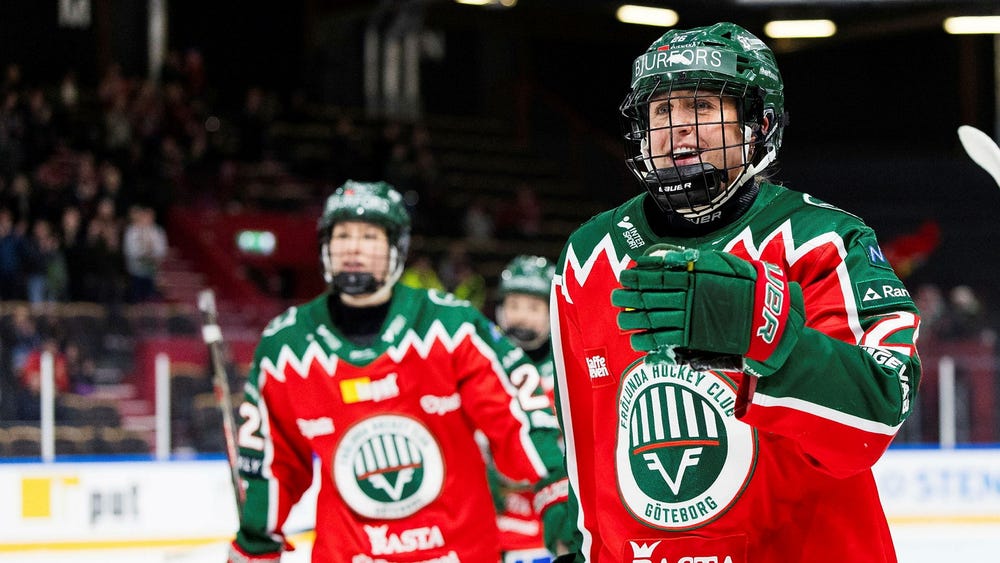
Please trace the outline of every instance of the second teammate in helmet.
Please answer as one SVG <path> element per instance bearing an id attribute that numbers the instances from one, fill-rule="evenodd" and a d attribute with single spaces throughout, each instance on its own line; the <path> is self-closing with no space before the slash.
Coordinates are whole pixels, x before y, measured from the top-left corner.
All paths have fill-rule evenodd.
<path id="1" fill-rule="evenodd" d="M 553 373 L 550 341 L 549 296 L 555 267 L 552 262 L 541 256 L 520 255 L 514 258 L 501 273 L 498 288 L 499 303 L 496 310 L 496 322 L 512 340 L 527 353 L 538 368 L 543 380 L 543 386 L 547 394 L 551 395 Z"/>

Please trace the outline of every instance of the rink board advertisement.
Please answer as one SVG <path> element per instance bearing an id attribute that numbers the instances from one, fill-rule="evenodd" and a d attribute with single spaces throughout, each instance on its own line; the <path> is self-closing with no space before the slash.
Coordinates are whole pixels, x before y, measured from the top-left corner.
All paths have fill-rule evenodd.
<path id="1" fill-rule="evenodd" d="M 0 546 L 11 544 L 111 542 L 120 541 L 218 537 L 232 533 L 237 521 L 234 497 L 225 462 L 94 462 L 88 463 L 22 464 L 0 464 L 0 497 L 5 500 L 0 507 Z"/>
<path id="2" fill-rule="evenodd" d="M 78 549 L 138 545 L 164 545 L 229 540 L 236 529 L 236 511 L 226 462 L 221 460 L 200 461 L 51 463 L 0 463 L 0 552 L 48 548 Z M 893 449 L 875 466 L 875 474 L 891 526 L 932 523 L 950 525 L 1000 524 L 1000 449 L 963 449 L 954 451 Z M 310 529 L 315 516 L 315 484 L 291 516 L 285 532 L 291 533 Z"/>
<path id="3" fill-rule="evenodd" d="M 218 460 L 208 461 L 44 463 L 0 463 L 0 551 L 42 548 L 110 547 L 137 544 L 161 544 L 231 540 L 237 526 L 235 502 L 227 462 Z M 300 510 L 294 511 L 288 525 L 289 532 L 311 529 L 314 518 L 314 498 L 312 489 Z"/>
<path id="4" fill-rule="evenodd" d="M 1000 524 L 1000 449 L 962 449 L 954 450 L 892 449 L 876 464 L 874 472 L 885 511 L 891 524 Z"/>

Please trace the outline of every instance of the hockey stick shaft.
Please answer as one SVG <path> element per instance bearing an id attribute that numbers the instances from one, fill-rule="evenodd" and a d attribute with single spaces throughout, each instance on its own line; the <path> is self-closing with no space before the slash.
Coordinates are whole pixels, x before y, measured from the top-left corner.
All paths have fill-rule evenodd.
<path id="1" fill-rule="evenodd" d="M 236 427 L 230 391 L 223 352 L 224 343 L 221 329 L 219 325 L 214 293 L 211 289 L 205 289 L 199 293 L 198 306 L 202 313 L 202 337 L 209 349 L 213 375 L 213 388 L 217 404 L 221 411 L 226 453 L 238 512 L 241 517 L 246 495 L 239 475 L 238 450 L 236 439 Z"/>
<path id="2" fill-rule="evenodd" d="M 1000 148 L 990 136 L 975 127 L 964 125 L 958 128 L 958 135 L 965 150 L 973 161 L 989 173 L 1000 187 Z"/>

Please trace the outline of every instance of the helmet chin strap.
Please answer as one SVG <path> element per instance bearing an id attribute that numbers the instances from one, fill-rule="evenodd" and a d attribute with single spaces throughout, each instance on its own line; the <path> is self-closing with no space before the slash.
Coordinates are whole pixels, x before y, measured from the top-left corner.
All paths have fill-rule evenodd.
<path id="1" fill-rule="evenodd" d="M 397 249 L 391 246 L 386 279 L 380 283 L 371 272 L 340 272 L 335 274 L 331 273 L 330 260 L 327 254 L 323 256 L 325 268 L 324 277 L 334 292 L 353 297 L 365 296 L 364 301 L 378 303 L 384 302 L 391 295 L 392 289 L 403 273 L 403 265 L 399 258 L 399 253 Z"/>
<path id="2" fill-rule="evenodd" d="M 659 207 L 665 211 L 672 211 L 687 219 L 692 220 L 702 217 L 718 209 L 733 197 L 746 182 L 768 167 L 776 159 L 776 151 L 762 143 L 759 145 L 768 152 L 755 164 L 746 164 L 738 176 L 715 197 L 711 202 L 693 207 L 679 207 L 670 203 L 668 194 L 651 193 Z M 649 174 L 646 175 L 648 187 L 660 190 L 665 180 L 678 186 L 697 183 L 705 187 L 719 184 L 723 181 L 722 172 L 713 166 L 705 163 L 664 169 L 656 168 L 650 155 L 648 136 L 640 142 L 640 150 Z M 744 126 L 744 141 L 742 145 L 742 156 L 744 164 L 749 161 L 751 141 L 754 135 L 753 128 Z"/>
<path id="3" fill-rule="evenodd" d="M 538 331 L 529 328 L 518 326 L 508 326 L 502 305 L 496 308 L 496 315 L 497 323 L 508 337 L 521 348 L 526 351 L 531 351 L 539 348 L 550 338 L 550 334 L 546 332 L 539 333 Z"/>

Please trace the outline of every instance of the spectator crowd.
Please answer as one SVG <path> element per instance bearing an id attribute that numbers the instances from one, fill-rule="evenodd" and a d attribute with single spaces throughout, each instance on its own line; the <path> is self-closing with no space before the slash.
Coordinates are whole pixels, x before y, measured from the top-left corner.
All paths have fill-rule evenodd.
<path id="1" fill-rule="evenodd" d="M 314 116 L 302 94 L 293 94 L 284 105 L 276 95 L 253 85 L 238 95 L 236 104 L 213 88 L 206 63 L 196 50 L 170 52 L 158 80 L 125 75 L 119 65 L 110 65 L 94 85 L 81 84 L 73 70 L 66 72 L 57 84 L 36 84 L 19 64 L 8 64 L 0 80 L 0 304 L 25 303 L 5 308 L 0 324 L 0 393 L 7 392 L 0 416 L 37 421 L 37 375 L 41 350 L 53 351 L 57 358 L 57 391 L 84 395 L 93 390 L 95 362 L 90 348 L 72 340 L 50 323 L 37 323 L 36 313 L 52 303 L 90 302 L 115 310 L 124 305 L 162 300 L 156 277 L 169 250 L 165 223 L 169 207 L 175 202 L 224 208 L 254 206 L 245 189 L 245 170 L 285 170 L 323 186 L 314 196 L 319 201 L 325 189 L 349 179 L 385 179 L 403 193 L 418 236 L 444 236 L 454 241 L 437 256 L 416 247 L 402 281 L 407 285 L 447 290 L 492 315 L 488 282 L 470 250 L 502 240 L 532 240 L 543 232 L 545 219 L 537 188 L 527 181 L 512 186 L 510 201 L 498 201 L 476 192 L 475 186 L 456 186 L 448 181 L 426 125 L 387 121 L 368 131 L 347 112 L 338 115 L 323 150 L 311 156 L 292 153 L 275 138 L 274 123 L 308 125 Z M 956 288 L 944 297 L 941 289 L 927 284 L 916 296 L 924 321 L 922 336 L 942 339 L 985 338 L 992 344 L 991 320 L 971 288 Z"/>

